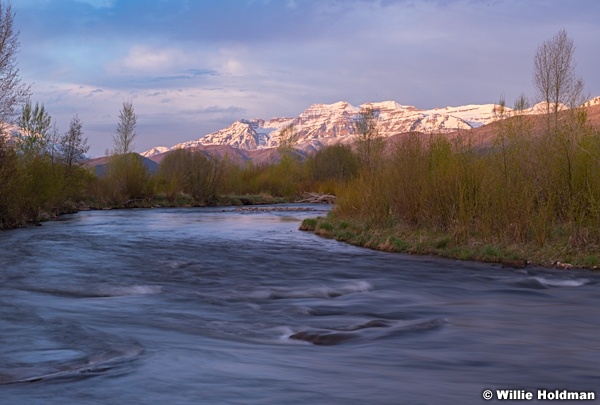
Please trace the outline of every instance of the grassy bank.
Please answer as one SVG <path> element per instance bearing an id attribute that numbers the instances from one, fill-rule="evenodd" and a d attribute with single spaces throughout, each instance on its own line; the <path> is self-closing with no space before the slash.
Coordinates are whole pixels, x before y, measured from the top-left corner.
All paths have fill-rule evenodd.
<path id="1" fill-rule="evenodd" d="M 165 194 L 157 194 L 150 197 L 142 198 L 129 199 L 122 202 L 106 201 L 90 201 L 80 203 L 80 209 L 116 209 L 139 208 L 159 208 L 163 207 L 167 208 L 188 207 L 227 206 L 261 205 L 272 204 L 279 204 L 294 201 L 290 198 L 276 197 L 264 193 L 255 195 L 220 195 L 208 200 L 197 200 L 193 196 L 186 194 L 180 194 L 174 197 L 170 197 Z"/>
<path id="2" fill-rule="evenodd" d="M 467 260 L 502 262 L 521 260 L 547 266 L 558 261 L 592 269 L 600 263 L 600 131 L 589 124 L 584 110 L 570 110 L 560 114 L 550 125 L 539 118 L 516 114 L 494 123 L 494 141 L 484 148 L 469 132 L 453 137 L 439 135 L 409 134 L 386 146 L 385 150 L 377 147 L 377 138 L 365 141 L 373 144 L 363 145 L 362 166 L 357 176 L 337 189 L 336 206 L 328 218 L 305 222 L 302 229 L 312 229 L 319 234 L 358 245 L 382 250 L 436 255 Z"/>
<path id="3" fill-rule="evenodd" d="M 452 259 L 498 263 L 508 267 L 522 267 L 526 264 L 561 268 L 576 267 L 594 269 L 600 267 L 600 248 L 597 244 L 583 249 L 570 243 L 565 230 L 556 234 L 542 247 L 534 243 L 512 243 L 497 239 L 483 238 L 475 235 L 459 242 L 449 233 L 427 229 L 417 229 L 399 226 L 387 227 L 374 227 L 358 220 L 336 218 L 334 214 L 327 217 L 307 218 L 302 223 L 299 230 L 310 231 L 320 236 L 380 251 L 424 255 L 433 255 Z"/>
<path id="4" fill-rule="evenodd" d="M 233 195 L 217 196 L 215 199 L 208 202 L 204 201 L 198 201 L 188 195 L 183 194 L 173 198 L 169 198 L 165 195 L 157 195 L 152 197 L 126 200 L 121 203 L 117 203 L 106 201 L 99 201 L 89 200 L 76 203 L 69 201 L 60 206 L 48 211 L 43 210 L 39 210 L 36 215 L 28 218 L 24 218 L 20 223 L 10 227 L 5 227 L 5 229 L 16 228 L 29 225 L 39 225 L 44 222 L 56 220 L 62 215 L 79 213 L 81 211 L 100 210 L 152 208 L 180 208 L 203 207 L 253 206 L 260 205 L 281 204 L 294 201 L 288 198 L 276 197 L 267 194 L 253 195 Z M 4 228 L 0 227 L 0 231 Z"/>

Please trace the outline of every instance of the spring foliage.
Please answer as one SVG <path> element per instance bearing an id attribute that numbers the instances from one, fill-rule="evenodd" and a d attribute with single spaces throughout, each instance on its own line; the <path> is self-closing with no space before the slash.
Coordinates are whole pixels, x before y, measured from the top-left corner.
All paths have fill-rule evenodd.
<path id="1" fill-rule="evenodd" d="M 402 138 L 392 147 L 389 156 L 384 159 L 376 173 L 363 172 L 339 192 L 335 214 L 345 218 L 358 218 L 375 227 L 396 226 L 436 230 L 449 234 L 458 242 L 472 238 L 508 242 L 535 243 L 542 248 L 549 239 L 561 234 L 568 236 L 569 243 L 591 247 L 600 242 L 600 179 L 597 175 L 600 170 L 600 132 L 587 124 L 584 110 L 571 110 L 561 115 L 560 126 L 550 133 L 534 134 L 532 118 L 517 115 L 496 123 L 497 136 L 494 144 L 487 151 L 477 147 L 468 135 L 453 138 L 437 135 L 410 134 Z"/>

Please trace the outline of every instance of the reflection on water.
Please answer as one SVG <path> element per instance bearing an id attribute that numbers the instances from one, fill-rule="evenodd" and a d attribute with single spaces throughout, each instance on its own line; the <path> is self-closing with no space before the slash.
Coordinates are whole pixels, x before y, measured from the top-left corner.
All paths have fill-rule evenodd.
<path id="1" fill-rule="evenodd" d="M 542 269 L 510 270 L 491 265 L 383 253 L 360 249 L 297 231 L 301 219 L 326 212 L 237 212 L 232 209 L 202 208 L 84 212 L 44 226 L 0 233 L 0 403 L 96 403 L 253 403 L 384 404 L 481 403 L 484 388 L 593 390 L 600 386 L 597 314 L 600 306 L 599 275 L 591 272 L 558 271 Z"/>

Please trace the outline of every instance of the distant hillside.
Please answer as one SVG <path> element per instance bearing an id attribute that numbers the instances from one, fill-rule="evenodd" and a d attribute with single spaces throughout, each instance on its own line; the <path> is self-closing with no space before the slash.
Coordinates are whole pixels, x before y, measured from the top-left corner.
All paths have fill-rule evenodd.
<path id="1" fill-rule="evenodd" d="M 104 157 L 96 158 L 88 160 L 85 164 L 86 167 L 94 168 L 96 176 L 101 177 L 105 176 L 106 174 L 108 162 L 111 157 Z M 152 160 L 140 155 L 142 162 L 146 168 L 150 173 L 154 174 L 158 172 L 159 164 Z"/>

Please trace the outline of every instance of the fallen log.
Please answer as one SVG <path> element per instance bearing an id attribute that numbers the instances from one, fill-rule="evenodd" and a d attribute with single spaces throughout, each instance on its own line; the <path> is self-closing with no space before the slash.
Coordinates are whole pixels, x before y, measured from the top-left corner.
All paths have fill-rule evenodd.
<path id="1" fill-rule="evenodd" d="M 321 194 L 309 192 L 303 194 L 303 198 L 296 202 L 301 203 L 316 203 L 331 204 L 335 204 L 336 197 L 331 194 Z"/>

